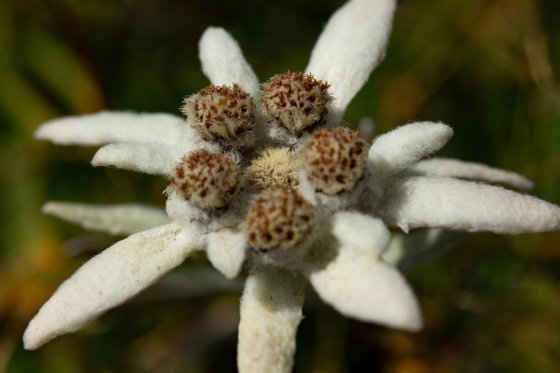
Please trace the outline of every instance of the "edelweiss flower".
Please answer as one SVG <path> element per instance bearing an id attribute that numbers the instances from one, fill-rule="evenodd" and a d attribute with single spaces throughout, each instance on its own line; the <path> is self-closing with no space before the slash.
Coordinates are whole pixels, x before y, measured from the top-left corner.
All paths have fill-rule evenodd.
<path id="1" fill-rule="evenodd" d="M 241 303 L 237 364 L 241 372 L 286 372 L 292 368 L 296 330 L 301 320 L 305 280 L 309 281 L 322 299 L 347 316 L 414 332 L 423 326 L 418 304 L 403 276 L 381 258 L 391 239 L 387 226 L 400 228 L 405 232 L 420 227 L 505 233 L 534 232 L 560 230 L 560 208 L 536 198 L 477 181 L 507 185 L 522 190 L 531 188 L 531 183 L 520 175 L 476 164 L 444 159 L 420 160 L 441 148 L 452 136 L 451 128 L 441 123 L 419 122 L 408 124 L 376 138 L 370 148 L 352 131 L 338 126 L 348 104 L 383 57 L 395 6 L 395 0 L 351 0 L 333 15 L 315 46 L 305 74 L 290 72 L 274 76 L 260 88 L 258 80 L 234 39 L 221 28 L 208 28 L 199 44 L 203 70 L 213 85 L 186 99 L 183 108 L 188 120 L 165 114 L 103 113 L 55 120 L 40 127 L 36 136 L 59 144 L 102 145 L 91 163 L 95 166 L 111 166 L 170 177 L 166 212 L 141 206 L 94 206 L 53 202 L 45 205 L 44 211 L 90 228 L 131 235 L 94 257 L 63 283 L 28 326 L 24 336 L 25 348 L 34 349 L 62 334 L 75 331 L 100 314 L 134 296 L 176 266 L 195 250 L 205 250 L 211 263 L 227 277 L 237 276 L 245 262 L 250 268 Z"/>

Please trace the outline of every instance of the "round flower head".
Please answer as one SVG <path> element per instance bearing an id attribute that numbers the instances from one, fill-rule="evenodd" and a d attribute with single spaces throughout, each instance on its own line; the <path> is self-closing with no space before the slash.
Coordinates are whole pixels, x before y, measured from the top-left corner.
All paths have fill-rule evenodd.
<path id="1" fill-rule="evenodd" d="M 207 209 L 212 209 L 224 207 L 233 197 L 238 189 L 239 179 L 239 172 L 237 167 L 232 159 L 224 155 L 215 153 L 210 153 L 205 150 L 199 150 L 191 153 L 178 164 L 172 177 L 171 182 L 177 189 L 181 191 L 185 198 L 189 200 L 195 205 L 200 208 Z"/>
<path id="2" fill-rule="evenodd" d="M 214 86 L 212 85 L 201 90 L 196 94 L 186 99 L 182 110 L 185 115 L 190 119 L 192 124 L 206 140 L 222 142 L 236 142 L 241 135 L 245 133 L 253 127 L 255 120 L 255 106 L 250 95 L 242 89 L 239 84 L 234 84 L 231 88 L 227 86 Z"/>
<path id="3" fill-rule="evenodd" d="M 252 160 L 250 165 L 247 169 L 247 173 L 248 179 L 258 187 L 263 189 L 279 187 L 294 187 L 297 183 L 297 175 L 292 152 L 287 148 L 267 148 L 258 157 Z"/>
<path id="4" fill-rule="evenodd" d="M 263 87 L 262 105 L 267 115 L 274 121 L 289 131 L 292 135 L 299 136 L 306 130 L 323 123 L 328 111 L 328 105 L 331 100 L 330 96 L 327 92 L 329 85 L 321 81 L 316 79 L 310 74 L 305 74 L 298 72 L 288 72 L 273 76 Z"/>
<path id="5" fill-rule="evenodd" d="M 358 137 L 357 132 L 344 128 L 336 128 L 332 129 L 326 129 L 315 132 L 310 140 L 305 147 L 303 161 L 310 181 L 315 187 L 319 191 L 329 195 L 334 195 L 338 193 L 352 189 L 356 183 L 363 175 L 366 163 L 366 142 Z"/>
<path id="6" fill-rule="evenodd" d="M 272 249 L 287 249 L 292 248 L 302 240 L 305 234 L 311 227 L 314 214 L 313 208 L 299 193 L 292 189 L 286 188 L 278 188 L 265 190 L 258 195 L 251 204 L 247 213 L 246 224 L 247 235 L 249 244 L 257 251 L 262 252 L 266 252 Z"/>

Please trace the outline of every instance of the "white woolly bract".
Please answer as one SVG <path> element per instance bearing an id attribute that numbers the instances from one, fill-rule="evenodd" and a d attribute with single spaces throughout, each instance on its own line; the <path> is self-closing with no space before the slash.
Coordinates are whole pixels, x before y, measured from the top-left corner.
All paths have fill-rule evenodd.
<path id="1" fill-rule="evenodd" d="M 334 98 L 333 104 L 336 115 L 341 118 L 347 106 L 355 95 L 362 87 L 375 67 L 380 63 L 384 56 L 385 49 L 390 33 L 393 15 L 396 4 L 396 0 L 352 0 L 343 5 L 338 11 L 333 14 L 314 47 L 306 73 L 311 73 L 317 78 L 330 84 L 330 93 Z"/>
<path id="2" fill-rule="evenodd" d="M 235 83 L 240 84 L 242 88 L 254 97 L 259 96 L 259 85 L 258 78 L 249 64 L 245 59 L 241 49 L 235 39 L 226 31 L 222 28 L 216 27 L 209 27 L 204 32 L 199 42 L 199 56 L 204 74 L 208 77 L 212 84 L 217 86 L 226 85 L 230 86 Z"/>
<path id="3" fill-rule="evenodd" d="M 47 202 L 41 210 L 46 214 L 52 215 L 72 223 L 78 224 L 84 228 L 89 229 L 106 232 L 114 235 L 126 235 L 133 234 L 148 229 L 169 223 L 169 219 L 165 212 L 161 209 L 154 207 L 136 204 L 102 205 L 85 204 L 69 202 Z"/>
<path id="4" fill-rule="evenodd" d="M 405 175 L 411 175 L 444 176 L 477 181 L 481 181 L 493 184 L 500 184 L 523 190 L 531 190 L 535 184 L 525 177 L 516 173 L 473 162 L 467 162 L 454 159 L 440 158 L 430 158 L 432 159 L 423 160 L 417 163 L 405 170 Z"/>
<path id="5" fill-rule="evenodd" d="M 94 167 L 106 166 L 104 167 L 114 167 L 143 173 L 168 176 L 172 174 L 176 166 L 180 161 L 184 154 L 190 150 L 189 147 L 167 146 L 155 143 L 118 143 L 102 146 L 96 153 L 91 163 Z"/>
<path id="6" fill-rule="evenodd" d="M 374 252 L 380 254 L 386 249 L 390 242 L 391 236 L 389 231 L 383 222 L 379 219 L 358 213 L 354 212 L 338 212 L 333 219 L 333 223 L 332 232 L 341 244 L 361 250 L 368 253 Z"/>
<path id="7" fill-rule="evenodd" d="M 422 158 L 429 155 L 443 147 L 453 135 L 453 130 L 448 126 L 442 123 L 426 122 L 414 122 L 397 128 L 374 139 L 368 155 L 369 167 L 374 174 L 384 180 L 416 162 Z"/>
<path id="8" fill-rule="evenodd" d="M 354 239 L 350 239 L 346 242 L 342 241 L 333 259 L 320 267 L 310 266 L 304 271 L 320 298 L 344 315 L 363 321 L 377 323 L 395 328 L 412 331 L 419 330 L 422 326 L 422 320 L 419 306 L 413 293 L 406 281 L 395 268 L 379 260 L 378 251 L 371 247 L 369 251 L 364 250 L 363 243 Z M 346 231 L 340 238 L 349 238 L 350 234 L 359 235 L 365 233 L 356 228 L 352 233 Z"/>
<path id="9" fill-rule="evenodd" d="M 301 310 L 304 298 L 304 279 L 296 273 L 271 266 L 256 266 L 252 271 L 247 280 L 241 301 L 237 360 L 239 372 L 248 373 L 287 373 L 291 371 L 295 349 L 295 339 L 297 328 L 302 318 Z"/>
<path id="10" fill-rule="evenodd" d="M 301 169 L 297 172 L 297 181 L 298 179 L 297 185 L 295 188 L 301 195 L 304 198 L 312 205 L 315 206 L 317 203 L 317 197 L 315 189 L 313 185 L 309 181 L 306 174 L 305 170 Z"/>
<path id="11" fill-rule="evenodd" d="M 247 245 L 244 232 L 238 231 L 233 231 L 229 229 L 222 229 L 216 232 L 210 232 L 207 236 L 207 255 L 209 260 L 213 266 L 228 278 L 234 278 L 239 274 L 246 256 Z"/>
<path id="12" fill-rule="evenodd" d="M 36 139 L 48 140 L 56 144 L 65 145 L 72 145 L 95 146 L 118 142 L 155 142 L 167 144 L 176 144 L 178 138 L 181 138 L 186 126 L 184 119 L 174 115 L 159 113 L 107 112 L 99 112 L 99 113 L 58 118 L 45 123 L 38 128 L 34 135 Z"/>
<path id="13" fill-rule="evenodd" d="M 185 199 L 183 195 L 173 186 L 170 186 L 164 191 L 167 196 L 165 209 L 167 214 L 171 220 L 183 221 L 187 222 L 192 221 L 196 221 L 201 223 L 208 224 L 210 217 L 209 213 L 206 211 L 197 207 L 189 201 Z"/>
<path id="14" fill-rule="evenodd" d="M 60 335 L 78 330 L 87 323 L 107 310 L 122 303 L 153 283 L 163 275 L 181 263 L 189 253 L 200 247 L 200 227 L 192 224 L 188 227 L 176 223 L 172 223 L 135 234 L 115 244 L 87 262 L 62 284 L 31 321 L 23 335 L 25 349 L 35 349 Z"/>
<path id="15" fill-rule="evenodd" d="M 489 231 L 497 233 L 515 233 L 552 231 L 560 229 L 560 207 L 533 197 L 514 192 L 500 187 L 443 177 L 413 177 L 397 180 L 389 186 L 378 210 L 386 223 L 400 227 L 404 231 L 419 227 L 435 227 L 471 231 Z"/>

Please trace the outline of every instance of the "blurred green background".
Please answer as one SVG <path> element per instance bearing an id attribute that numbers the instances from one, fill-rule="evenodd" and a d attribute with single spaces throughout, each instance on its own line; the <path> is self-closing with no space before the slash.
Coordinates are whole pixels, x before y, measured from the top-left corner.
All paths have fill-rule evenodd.
<path id="1" fill-rule="evenodd" d="M 223 25 L 237 38 L 261 80 L 287 70 L 302 70 L 325 22 L 342 1 L 294 0 L 281 2 L 209 0 L 202 2 L 174 0 L 1 0 L 0 5 L 0 283 L 0 372 L 96 372 L 100 371 L 235 372 L 237 309 L 242 280 L 228 283 L 199 257 L 191 260 L 141 296 L 112 311 L 78 333 L 59 338 L 36 352 L 25 352 L 20 337 L 29 319 L 63 279 L 101 248 L 108 246 L 115 238 L 89 232 L 40 214 L 41 205 L 48 200 L 114 203 L 140 201 L 162 206 L 165 180 L 112 169 L 94 169 L 88 166 L 95 149 L 55 146 L 33 140 L 33 131 L 44 121 L 57 116 L 93 112 L 101 109 L 176 112 L 183 98 L 208 84 L 200 69 L 197 54 L 197 40 L 207 25 Z M 373 118 L 378 133 L 415 119 L 441 121 L 452 125 L 456 134 L 440 155 L 482 162 L 521 173 L 536 182 L 535 195 L 560 205 L 560 25 L 558 0 L 401 0 L 386 59 L 350 106 L 345 119 L 354 126 L 363 116 Z M 437 260 L 405 272 L 421 301 L 427 324 L 421 333 L 409 334 L 345 319 L 321 302 L 310 291 L 298 337 L 295 372 L 516 372 L 551 372 L 560 365 L 560 233 L 507 237 L 488 234 L 471 235 Z"/>

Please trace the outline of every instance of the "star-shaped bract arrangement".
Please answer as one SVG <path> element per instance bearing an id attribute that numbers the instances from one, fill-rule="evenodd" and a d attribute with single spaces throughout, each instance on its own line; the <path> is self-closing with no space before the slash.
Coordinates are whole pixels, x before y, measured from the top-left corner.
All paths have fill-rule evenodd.
<path id="1" fill-rule="evenodd" d="M 236 277 L 246 264 L 248 276 L 241 302 L 237 365 L 241 372 L 290 372 L 295 348 L 295 335 L 302 316 L 305 282 L 309 281 L 321 299 L 348 317 L 410 331 L 421 329 L 422 320 L 417 300 L 402 275 L 382 258 L 392 238 L 388 227 L 396 227 L 406 232 L 419 227 L 504 233 L 538 232 L 560 230 L 560 208 L 536 198 L 491 184 L 499 184 L 523 191 L 532 188 L 532 183 L 520 175 L 478 164 L 438 158 L 421 160 L 440 149 L 454 134 L 448 125 L 430 122 L 414 122 L 377 137 L 370 146 L 353 131 L 338 126 L 346 108 L 383 56 L 395 7 L 395 0 L 350 0 L 332 16 L 316 44 L 305 73 L 292 72 L 276 75 L 260 86 L 257 77 L 245 59 L 236 41 L 222 28 L 208 28 L 199 42 L 203 71 L 213 84 L 185 100 L 182 110 L 187 119 L 167 114 L 145 114 L 108 112 L 53 120 L 40 127 L 35 136 L 60 144 L 101 146 L 91 163 L 95 166 L 110 166 L 169 177 L 166 211 L 138 205 L 96 206 L 50 201 L 43 211 L 90 228 L 129 236 L 91 259 L 62 284 L 27 327 L 24 337 L 25 348 L 35 349 L 59 335 L 75 331 L 100 314 L 139 293 L 182 262 L 194 251 L 205 250 L 209 261 L 227 277 Z"/>

